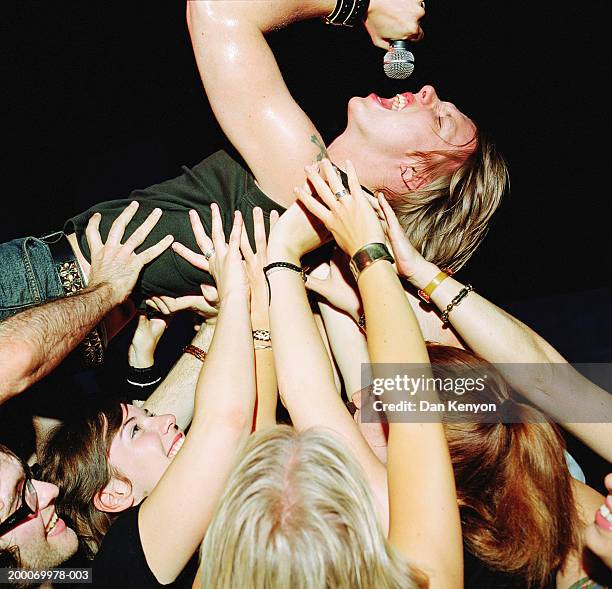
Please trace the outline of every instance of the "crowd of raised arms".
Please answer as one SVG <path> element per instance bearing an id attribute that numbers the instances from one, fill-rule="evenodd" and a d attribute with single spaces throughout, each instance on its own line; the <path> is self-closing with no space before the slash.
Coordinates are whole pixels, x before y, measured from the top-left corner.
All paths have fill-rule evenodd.
<path id="1" fill-rule="evenodd" d="M 218 151 L 173 179 L 97 205 L 66 220 L 60 230 L 0 243 L 0 403 L 13 404 L 45 377 L 116 362 L 106 344 L 127 325 L 134 326 L 124 389 L 89 396 L 70 411 L 49 416 L 49 407 L 62 402 L 39 393 L 27 402 L 37 433 L 32 453 L 0 445 L 0 568 L 16 586 L 54 585 L 44 572 L 57 567 L 81 567 L 82 585 L 105 588 L 309 589 L 524 588 L 594 589 L 609 586 L 612 563 L 612 473 L 605 478 L 607 498 L 586 484 L 582 470 L 565 448 L 565 431 L 607 461 L 612 461 L 612 396 L 576 370 L 540 335 L 479 294 L 479 285 L 463 284 L 457 273 L 479 245 L 507 187 L 507 168 L 492 139 L 453 104 L 442 100 L 431 85 L 387 99 L 374 95 L 349 100 L 346 129 L 326 147 L 319 131 L 289 93 L 264 35 L 293 21 L 323 17 L 336 26 L 363 20 L 374 45 L 388 49 L 388 39 L 420 39 L 425 3 L 414 0 L 281 0 L 270 3 L 223 1 L 187 2 L 187 22 L 204 89 L 220 126 L 240 158 Z M 169 371 L 155 363 L 155 351 L 173 315 L 192 314 L 197 328 Z"/>

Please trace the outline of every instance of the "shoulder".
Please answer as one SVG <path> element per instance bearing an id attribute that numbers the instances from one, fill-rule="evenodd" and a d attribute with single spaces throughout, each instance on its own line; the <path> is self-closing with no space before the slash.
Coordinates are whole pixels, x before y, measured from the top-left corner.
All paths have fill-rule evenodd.
<path id="1" fill-rule="evenodd" d="M 118 586 L 124 582 L 132 581 L 132 586 L 140 586 L 144 583 L 153 586 L 156 581 L 147 564 L 140 538 L 138 524 L 139 506 L 129 509 L 118 517 L 109 529 L 93 562 L 92 571 L 94 587 L 111 586 Z"/>

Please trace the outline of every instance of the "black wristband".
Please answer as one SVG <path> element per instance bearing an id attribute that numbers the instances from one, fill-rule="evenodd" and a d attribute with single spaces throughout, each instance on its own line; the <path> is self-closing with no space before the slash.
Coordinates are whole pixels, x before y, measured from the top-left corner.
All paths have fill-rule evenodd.
<path id="1" fill-rule="evenodd" d="M 301 274 L 303 281 L 306 282 L 306 276 L 305 271 L 301 267 L 296 265 L 292 263 L 279 261 L 271 263 L 264 267 L 263 270 L 268 288 L 269 305 L 271 301 L 271 289 L 268 276 L 269 272 L 275 269 L 287 269 L 295 272 Z"/>
<path id="2" fill-rule="evenodd" d="M 326 24 L 338 26 L 354 27 L 357 22 L 366 20 L 369 7 L 370 0 L 337 0 L 336 6 L 330 15 L 324 19 Z"/>
<path id="3" fill-rule="evenodd" d="M 130 398 L 147 399 L 161 381 L 162 377 L 158 366 L 154 364 L 153 366 L 146 368 L 136 368 L 128 365 L 126 376 L 127 391 Z"/>

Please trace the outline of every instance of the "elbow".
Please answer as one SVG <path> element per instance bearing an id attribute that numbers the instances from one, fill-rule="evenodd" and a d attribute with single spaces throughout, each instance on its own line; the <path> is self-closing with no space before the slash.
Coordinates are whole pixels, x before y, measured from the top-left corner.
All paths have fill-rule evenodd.
<path id="1" fill-rule="evenodd" d="M 208 424 L 202 423 L 203 427 L 211 427 L 222 428 L 230 437 L 241 437 L 246 433 L 250 433 L 253 425 L 253 407 L 248 407 L 235 403 L 229 403 L 223 406 L 213 409 L 209 407 L 207 410 L 207 414 L 204 420 Z"/>
<path id="2" fill-rule="evenodd" d="M 214 13 L 209 2 L 201 1 L 195 2 L 187 1 L 186 16 L 186 20 L 188 29 L 192 35 L 195 33 L 199 32 L 212 22 Z"/>

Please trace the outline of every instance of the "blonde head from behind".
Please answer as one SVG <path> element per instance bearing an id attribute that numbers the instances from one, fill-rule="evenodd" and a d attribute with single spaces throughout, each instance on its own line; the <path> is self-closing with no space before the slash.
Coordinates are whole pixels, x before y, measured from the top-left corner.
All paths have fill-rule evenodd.
<path id="1" fill-rule="evenodd" d="M 374 505 L 363 472 L 338 438 L 328 431 L 317 429 L 298 432 L 288 426 L 278 426 L 252 435 L 240 456 L 202 546 L 201 563 L 202 587 L 221 589 L 374 589 L 408 589 L 427 586 L 423 576 L 403 561 L 388 545 L 378 521 Z"/>

